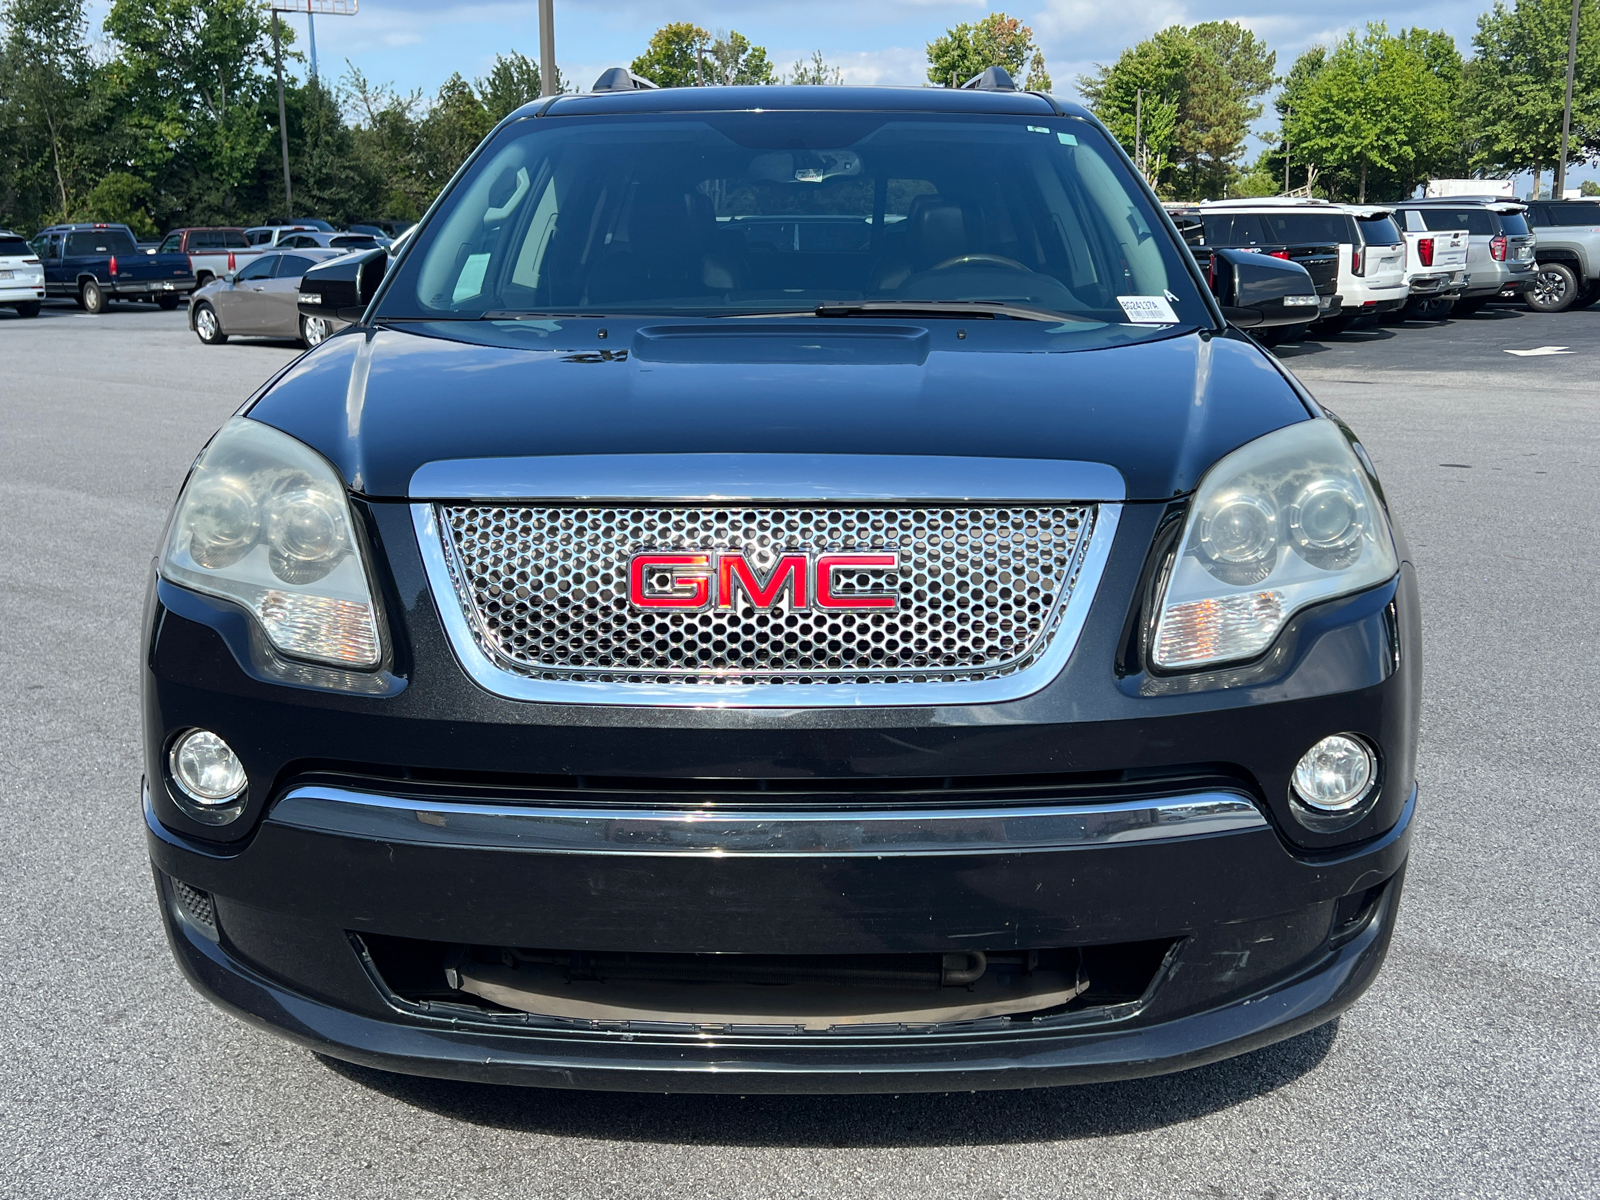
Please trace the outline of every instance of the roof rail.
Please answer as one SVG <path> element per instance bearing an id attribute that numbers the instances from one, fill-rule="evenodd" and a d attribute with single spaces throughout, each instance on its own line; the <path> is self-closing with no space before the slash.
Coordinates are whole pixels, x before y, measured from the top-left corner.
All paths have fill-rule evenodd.
<path id="1" fill-rule="evenodd" d="M 1014 91 L 1018 90 L 1011 76 L 1002 66 L 990 66 L 961 85 L 962 89 L 994 91 Z"/>
<path id="2" fill-rule="evenodd" d="M 602 73 L 591 88 L 591 92 L 604 92 L 659 89 L 659 85 L 623 67 L 612 67 Z"/>

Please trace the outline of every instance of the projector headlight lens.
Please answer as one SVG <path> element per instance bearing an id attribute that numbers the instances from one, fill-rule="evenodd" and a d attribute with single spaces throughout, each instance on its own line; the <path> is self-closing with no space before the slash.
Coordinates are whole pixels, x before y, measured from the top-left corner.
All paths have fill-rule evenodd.
<path id="1" fill-rule="evenodd" d="M 356 540 L 344 485 L 333 466 L 306 445 L 279 431 L 249 419 L 235 418 L 224 427 L 204 452 L 180 498 L 159 566 L 162 577 L 182 586 L 238 602 L 252 612 L 274 647 L 286 656 L 368 670 L 380 662 L 380 641 L 368 578 Z"/>
<path id="2" fill-rule="evenodd" d="M 214 733 L 203 730 L 191 730 L 178 739 L 171 752 L 170 765 L 173 776 L 185 793 L 195 802 L 207 807 L 226 805 L 237 797 L 245 788 L 247 780 L 243 764 L 224 740 Z"/>
<path id="3" fill-rule="evenodd" d="M 1333 735 L 1319 740 L 1299 761 L 1293 774 L 1293 788 L 1299 799 L 1317 812 L 1334 814 L 1346 812 L 1355 807 L 1366 797 L 1376 776 L 1376 762 L 1373 753 L 1358 739 L 1345 735 Z"/>
<path id="4" fill-rule="evenodd" d="M 1340 427 L 1329 419 L 1311 419 L 1271 433 L 1227 455 L 1208 471 L 1197 488 L 1177 555 L 1162 592 L 1152 657 L 1159 668 L 1187 669 L 1251 658 L 1265 650 L 1294 613 L 1310 604 L 1371 587 L 1392 577 L 1399 568 L 1393 542 L 1374 484 Z"/>

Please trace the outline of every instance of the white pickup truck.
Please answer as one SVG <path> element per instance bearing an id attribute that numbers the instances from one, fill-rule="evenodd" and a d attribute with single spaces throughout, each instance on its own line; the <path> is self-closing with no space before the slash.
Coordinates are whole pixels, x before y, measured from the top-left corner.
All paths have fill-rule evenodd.
<path id="1" fill-rule="evenodd" d="M 250 245 L 241 227 L 198 227 L 174 229 L 167 234 L 160 247 L 162 253 L 185 253 L 189 258 L 197 289 L 209 282 L 241 268 L 269 247 Z"/>
<path id="2" fill-rule="evenodd" d="M 1464 293 L 1467 285 L 1466 270 L 1470 246 L 1469 231 L 1463 229 L 1448 231 L 1402 231 L 1406 247 L 1406 281 L 1409 288 L 1409 298 L 1399 314 L 1402 318 L 1441 319 L 1447 314 L 1454 301 Z"/>

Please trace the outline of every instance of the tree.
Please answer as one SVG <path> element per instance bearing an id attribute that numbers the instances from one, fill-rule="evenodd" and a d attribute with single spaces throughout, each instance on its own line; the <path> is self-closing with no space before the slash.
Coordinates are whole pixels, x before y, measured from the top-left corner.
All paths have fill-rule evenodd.
<path id="1" fill-rule="evenodd" d="M 650 80 L 661 87 L 695 86 L 706 82 L 705 74 L 706 60 L 711 47 L 711 37 L 707 31 L 689 22 L 665 24 L 653 34 L 644 53 L 632 61 L 631 68 L 634 73 Z"/>
<path id="2" fill-rule="evenodd" d="M 1388 189 L 1406 195 L 1454 145 L 1459 84 L 1453 88 L 1448 57 L 1428 52 L 1436 36 L 1415 30 L 1400 36 L 1391 35 L 1383 23 L 1371 23 L 1359 37 L 1353 30 L 1327 55 L 1324 65 L 1310 78 L 1284 122 L 1284 132 L 1299 159 L 1322 169 L 1325 184 L 1364 203 L 1375 171 L 1383 174 Z M 1456 59 L 1454 78 L 1459 81 L 1459 63 Z"/>
<path id="3" fill-rule="evenodd" d="M 838 85 L 843 83 L 842 69 L 826 64 L 821 50 L 816 50 L 813 54 L 810 62 L 796 62 L 793 69 L 786 78 L 784 82 L 794 85 Z"/>
<path id="4" fill-rule="evenodd" d="M 540 98 L 542 91 L 542 80 L 538 64 L 520 52 L 510 51 L 503 55 L 497 55 L 487 77 L 476 81 L 476 91 L 491 119 L 497 123 L 512 112 L 524 105 Z M 557 69 L 556 90 L 561 93 L 567 90 L 566 82 Z"/>
<path id="5" fill-rule="evenodd" d="M 1038 92 L 1049 93 L 1053 88 L 1053 82 L 1048 72 L 1042 51 L 1035 50 L 1028 71 L 1024 84 L 1024 90 Z"/>
<path id="6" fill-rule="evenodd" d="M 420 124 L 418 132 L 420 154 L 419 175 L 429 202 L 444 186 L 492 128 L 495 121 L 460 73 L 454 73 L 441 87 L 437 97 Z"/>
<path id="7" fill-rule="evenodd" d="M 1580 186 L 1580 194 L 1584 197 L 1600 197 L 1600 184 L 1592 180 L 1584 180 Z"/>
<path id="8" fill-rule="evenodd" d="M 1262 113 L 1258 99 L 1274 85 L 1275 55 L 1252 34 L 1231 22 L 1209 22 L 1189 28 L 1172 25 L 1124 52 L 1115 64 L 1098 66 L 1096 75 L 1078 78 L 1079 87 L 1099 117 L 1130 152 L 1142 152 L 1145 174 L 1167 194 L 1180 198 L 1216 198 L 1226 194 L 1238 171 L 1236 164 L 1244 152 L 1249 124 Z"/>
<path id="9" fill-rule="evenodd" d="M 991 66 L 1002 66 L 1015 78 L 1021 78 L 1032 53 L 1034 59 L 1029 79 L 1042 80 L 1048 88 L 1049 82 L 1042 53 L 1034 47 L 1032 29 L 1004 12 L 993 12 L 975 23 L 961 23 L 947 30 L 943 36 L 927 44 L 928 81 L 939 86 L 959 86 Z"/>
<path id="10" fill-rule="evenodd" d="M 709 57 L 705 64 L 705 82 L 723 85 L 768 85 L 777 83 L 777 77 L 765 47 L 754 45 L 743 35 L 736 31 L 724 34 L 719 31 L 710 48 Z"/>
<path id="11" fill-rule="evenodd" d="M 340 92 L 356 115 L 351 130 L 354 154 L 365 170 L 380 181 L 377 212 L 367 215 L 412 222 L 420 216 L 435 193 L 418 173 L 422 152 L 418 113 L 423 106 L 420 90 L 400 95 L 389 85 L 374 85 L 347 61 L 347 73 L 340 82 Z"/>
<path id="12" fill-rule="evenodd" d="M 1516 0 L 1511 8 L 1499 0 L 1491 11 L 1481 14 L 1473 41 L 1478 55 L 1467 78 L 1464 108 L 1471 126 L 1472 164 L 1477 169 L 1503 174 L 1533 170 L 1537 190 L 1539 174 L 1559 159 L 1571 12 L 1569 0 Z M 1600 153 L 1600 5 L 1585 3 L 1580 7 L 1579 40 L 1573 95 L 1571 159 L 1585 162 Z"/>

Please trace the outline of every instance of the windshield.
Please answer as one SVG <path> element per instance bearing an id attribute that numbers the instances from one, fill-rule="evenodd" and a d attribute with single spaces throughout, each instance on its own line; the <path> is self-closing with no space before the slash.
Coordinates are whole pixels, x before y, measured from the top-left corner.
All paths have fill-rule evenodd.
<path id="1" fill-rule="evenodd" d="M 1509 236 L 1525 236 L 1530 233 L 1530 229 L 1523 214 L 1519 213 L 1500 213 L 1501 232 Z"/>
<path id="2" fill-rule="evenodd" d="M 1210 318 L 1176 243 L 1095 126 L 1070 118 L 768 111 L 651 117 L 525 119 L 508 128 L 446 197 L 380 303 L 381 318 L 474 318 L 522 313 L 724 315 L 811 312 L 824 305 L 977 303 L 1019 306 L 1116 325 L 1169 308 L 1179 324 L 1210 324 Z"/>
<path id="3" fill-rule="evenodd" d="M 1499 231 L 1495 216 L 1487 208 L 1462 206 L 1458 208 L 1424 208 L 1419 210 L 1427 229 L 1431 231 L 1450 231 L 1466 229 L 1470 235 L 1491 236 Z"/>
<path id="4" fill-rule="evenodd" d="M 1358 218 L 1358 226 L 1365 244 L 1388 246 L 1399 245 L 1403 240 L 1399 229 L 1391 216 Z"/>
<path id="5" fill-rule="evenodd" d="M 20 237 L 0 236 L 0 258 L 5 258 L 21 256 L 30 256 L 34 253 L 27 243 Z"/>

